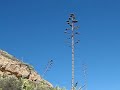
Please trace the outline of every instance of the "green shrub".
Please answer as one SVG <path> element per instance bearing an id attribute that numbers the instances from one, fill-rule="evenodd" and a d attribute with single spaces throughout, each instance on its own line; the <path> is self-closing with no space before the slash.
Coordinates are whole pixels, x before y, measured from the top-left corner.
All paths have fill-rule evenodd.
<path id="1" fill-rule="evenodd" d="M 7 78 L 0 78 L 0 88 L 2 88 L 2 90 L 21 90 L 22 82 L 18 80 L 14 79 L 16 78 L 11 78 L 5 77 Z"/>
<path id="2" fill-rule="evenodd" d="M 0 77 L 0 90 L 65 90 L 63 87 L 62 89 L 58 87 L 53 88 L 49 87 L 48 87 L 44 81 L 42 81 L 39 83 L 35 83 L 31 81 L 27 80 L 29 79 L 24 79 L 20 78 L 22 79 L 17 79 L 10 77 Z"/>

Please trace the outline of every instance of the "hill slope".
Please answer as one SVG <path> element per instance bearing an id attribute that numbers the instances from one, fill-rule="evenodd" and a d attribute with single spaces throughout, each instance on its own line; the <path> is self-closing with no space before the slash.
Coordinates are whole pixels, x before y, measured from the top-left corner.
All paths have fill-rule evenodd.
<path id="1" fill-rule="evenodd" d="M 53 88 L 53 85 L 47 81 L 42 78 L 33 68 L 33 67 L 29 65 L 24 63 L 13 56 L 2 50 L 0 50 L 0 85 L 2 81 L 6 81 L 3 83 L 10 83 L 7 81 L 12 81 L 10 82 L 15 81 L 13 82 L 14 84 L 16 81 L 16 85 L 18 83 L 20 84 L 21 82 L 23 87 L 24 86 L 23 84 L 27 83 L 29 85 L 34 87 L 38 85 L 39 86 L 43 86 L 49 88 Z M 29 90 L 34 90 L 32 89 L 26 89 Z M 1 84 L 0 87 L 1 88 L 2 88 Z M 17 90 L 19 89 L 15 89 L 13 90 Z M 6 89 L 1 89 L 4 90 Z M 7 88 L 6 90 L 8 90 Z M 20 90 L 22 90 L 21 88 Z"/>

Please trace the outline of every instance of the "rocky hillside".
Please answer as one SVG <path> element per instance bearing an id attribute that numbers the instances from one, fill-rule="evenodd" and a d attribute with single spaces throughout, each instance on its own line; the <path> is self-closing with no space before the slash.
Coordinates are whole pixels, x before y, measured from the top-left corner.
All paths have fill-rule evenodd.
<path id="1" fill-rule="evenodd" d="M 34 69 L 32 69 L 34 68 L 29 65 L 24 63 L 13 56 L 2 50 L 0 50 L 0 76 L 4 76 L 2 77 L 6 76 L 10 77 L 14 77 L 18 79 L 20 78 L 27 79 L 36 83 L 43 81 L 44 81 L 45 84 L 49 87 L 53 87 L 52 84 L 47 81 L 43 79 L 42 78 Z"/>

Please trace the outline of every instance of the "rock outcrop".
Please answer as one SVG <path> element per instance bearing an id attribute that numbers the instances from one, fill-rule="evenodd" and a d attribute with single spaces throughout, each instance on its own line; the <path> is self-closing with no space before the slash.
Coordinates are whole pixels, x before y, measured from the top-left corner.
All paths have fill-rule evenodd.
<path id="1" fill-rule="evenodd" d="M 6 76 L 18 78 L 23 78 L 28 79 L 35 82 L 39 82 L 44 80 L 46 84 L 50 87 L 53 87 L 52 84 L 47 81 L 43 79 L 42 78 L 33 68 L 33 67 L 29 65 L 24 63 L 13 56 L 2 50 L 0 50 L 0 75 L 2 76 Z"/>

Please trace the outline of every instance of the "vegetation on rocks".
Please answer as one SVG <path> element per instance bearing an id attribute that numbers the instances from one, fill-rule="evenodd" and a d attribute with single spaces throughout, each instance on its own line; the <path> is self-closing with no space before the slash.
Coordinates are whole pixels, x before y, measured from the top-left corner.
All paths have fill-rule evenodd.
<path id="1" fill-rule="evenodd" d="M 33 82 L 27 79 L 24 79 L 20 78 L 22 79 L 18 79 L 11 77 L 1 77 L 0 75 L 0 90 L 65 90 L 65 89 L 57 87 L 53 88 L 54 87 L 49 87 L 43 82 L 45 81 L 42 81 L 38 83 Z"/>

